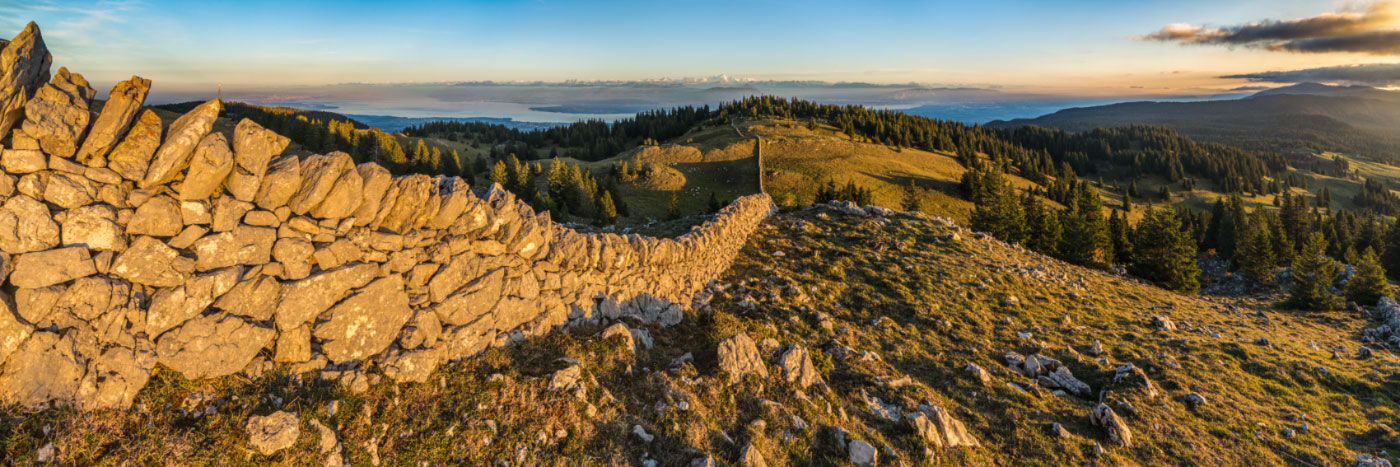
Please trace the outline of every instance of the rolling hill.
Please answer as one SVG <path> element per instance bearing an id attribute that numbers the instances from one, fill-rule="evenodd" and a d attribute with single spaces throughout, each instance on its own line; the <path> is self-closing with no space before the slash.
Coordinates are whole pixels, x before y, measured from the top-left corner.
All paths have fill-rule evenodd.
<path id="1" fill-rule="evenodd" d="M 1033 125 L 1078 131 L 1136 123 L 1169 127 L 1198 140 L 1216 142 L 1251 149 L 1289 153 L 1305 150 L 1316 152 L 1332 151 L 1359 155 L 1369 159 L 1395 161 L 1400 150 L 1400 135 L 1393 130 L 1400 125 L 1400 94 L 1373 88 L 1332 86 L 1312 83 L 1262 91 L 1244 99 L 1189 102 L 1131 102 L 1100 106 L 1067 109 L 1035 118 L 990 122 L 989 126 L 1004 128 Z"/>

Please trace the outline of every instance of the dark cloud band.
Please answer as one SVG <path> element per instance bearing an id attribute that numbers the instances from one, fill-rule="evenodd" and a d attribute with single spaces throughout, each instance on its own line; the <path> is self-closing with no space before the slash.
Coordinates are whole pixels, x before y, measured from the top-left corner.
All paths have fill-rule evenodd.
<path id="1" fill-rule="evenodd" d="M 1256 82 L 1281 83 L 1323 82 L 1378 86 L 1391 86 L 1400 84 L 1400 63 L 1389 63 L 1387 64 L 1375 64 L 1329 67 L 1284 71 L 1274 71 L 1221 76 L 1226 79 L 1243 79 Z"/>
<path id="2" fill-rule="evenodd" d="M 1289 52 L 1314 53 L 1348 52 L 1381 55 L 1400 55 L 1400 0 L 1389 0 L 1373 4 L 1364 11 L 1357 13 L 1331 13 L 1305 18 L 1283 21 L 1265 21 L 1251 24 L 1219 28 L 1211 28 L 1181 24 L 1169 25 L 1155 32 L 1134 38 L 1145 41 L 1176 42 L 1182 44 L 1242 46 Z"/>

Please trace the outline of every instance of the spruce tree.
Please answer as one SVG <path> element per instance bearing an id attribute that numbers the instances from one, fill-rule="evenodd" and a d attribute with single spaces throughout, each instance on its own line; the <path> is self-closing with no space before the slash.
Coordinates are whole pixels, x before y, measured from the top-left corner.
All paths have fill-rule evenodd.
<path id="1" fill-rule="evenodd" d="M 509 181 L 509 175 L 505 163 L 502 161 L 497 161 L 492 170 L 489 177 L 490 181 L 505 187 Z"/>
<path id="2" fill-rule="evenodd" d="M 1137 241 L 1134 247 L 1134 259 L 1129 269 L 1134 274 L 1167 289 L 1183 293 L 1195 293 L 1199 288 L 1198 277 L 1200 273 L 1196 260 L 1196 244 L 1184 230 L 1174 210 L 1150 208 L 1137 227 Z"/>
<path id="3" fill-rule="evenodd" d="M 1389 284 L 1385 277 L 1385 271 L 1380 263 L 1380 259 L 1371 248 L 1366 248 L 1357 262 L 1353 264 L 1353 273 L 1345 288 L 1347 299 L 1366 306 L 1374 305 L 1383 296 L 1391 296 Z"/>
<path id="4" fill-rule="evenodd" d="M 1024 215 L 1021 204 L 1014 187 L 997 172 L 992 171 L 983 176 L 984 192 L 975 201 L 975 206 L 971 218 L 972 229 L 988 232 L 1007 243 L 1021 243 L 1024 237 Z"/>
<path id="5" fill-rule="evenodd" d="M 1110 214 L 1109 225 L 1110 238 L 1112 245 L 1113 257 L 1113 261 L 1119 264 L 1130 264 L 1132 261 L 1133 243 L 1131 238 L 1132 234 L 1131 228 L 1128 223 L 1126 216 L 1118 216 L 1117 210 Z"/>
<path id="6" fill-rule="evenodd" d="M 680 219 L 681 215 L 681 212 L 679 204 L 677 191 L 671 191 L 666 216 L 668 220 Z M 608 200 L 611 200 L 610 195 Z"/>
<path id="7" fill-rule="evenodd" d="M 1341 298 L 1331 292 L 1330 288 L 1336 279 L 1338 268 L 1336 261 L 1326 255 L 1326 241 L 1320 232 L 1313 232 L 1304 243 L 1294 262 L 1292 273 L 1293 285 L 1290 292 L 1290 298 L 1284 305 L 1294 308 L 1305 310 L 1331 310 L 1341 306 Z"/>
<path id="8" fill-rule="evenodd" d="M 1248 234 L 1243 237 L 1243 244 L 1239 247 L 1240 253 L 1235 260 L 1235 264 L 1239 267 L 1240 272 L 1248 279 L 1260 284 L 1269 284 L 1273 283 L 1276 268 L 1275 257 L 1275 248 L 1269 226 L 1263 222 L 1253 222 L 1248 230 Z"/>
<path id="9" fill-rule="evenodd" d="M 717 194 L 713 191 L 712 191 L 709 198 L 708 205 L 709 212 L 716 213 L 723 209 L 724 205 L 717 197 Z"/>
<path id="10" fill-rule="evenodd" d="M 617 216 L 617 210 L 610 192 L 604 191 L 597 201 L 597 221 L 601 224 L 610 224 L 614 222 Z"/>
<path id="11" fill-rule="evenodd" d="M 1026 235 L 1025 246 L 1040 253 L 1052 256 L 1056 255 L 1061 235 L 1061 227 L 1059 217 L 1056 212 L 1050 210 L 1038 199 L 1034 195 L 1027 194 L 1022 200 L 1022 204 L 1025 215 Z"/>
<path id="12" fill-rule="evenodd" d="M 901 203 L 901 210 L 910 212 L 922 211 L 923 203 L 918 189 L 912 180 L 911 180 L 905 189 L 904 198 Z"/>
<path id="13" fill-rule="evenodd" d="M 1094 267 L 1102 267 L 1111 257 L 1111 245 L 1106 222 L 1100 210 L 1101 206 L 1097 193 L 1084 183 L 1074 194 L 1071 209 L 1064 211 L 1062 219 L 1062 234 L 1058 252 L 1061 258 L 1072 263 Z"/>

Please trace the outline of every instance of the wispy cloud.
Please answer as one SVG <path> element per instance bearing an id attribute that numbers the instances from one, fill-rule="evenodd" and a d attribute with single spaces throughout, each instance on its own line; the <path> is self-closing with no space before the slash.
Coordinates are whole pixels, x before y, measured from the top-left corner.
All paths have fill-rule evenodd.
<path id="1" fill-rule="evenodd" d="M 1344 11 L 1290 20 L 1266 20 L 1255 23 L 1223 27 L 1213 27 L 1185 24 L 1170 24 L 1157 31 L 1132 38 L 1143 41 L 1174 42 L 1186 45 L 1209 45 L 1240 46 L 1270 50 L 1304 53 L 1323 53 L 1344 52 L 1380 55 L 1400 55 L 1400 0 L 1384 0 L 1370 5 L 1358 11 Z"/>
<path id="2" fill-rule="evenodd" d="M 1222 76 L 1226 79 L 1243 79 L 1256 82 L 1285 83 L 1319 82 L 1364 85 L 1382 87 L 1400 85 L 1400 63 L 1384 63 L 1347 66 L 1326 67 L 1283 71 L 1273 71 Z"/>

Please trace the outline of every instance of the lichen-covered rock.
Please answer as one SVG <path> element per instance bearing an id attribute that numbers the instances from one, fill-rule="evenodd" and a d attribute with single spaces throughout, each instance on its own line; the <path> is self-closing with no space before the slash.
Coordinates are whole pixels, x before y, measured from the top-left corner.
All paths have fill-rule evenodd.
<path id="1" fill-rule="evenodd" d="M 168 127 L 164 141 L 156 151 L 145 174 L 139 182 L 140 188 L 146 188 L 170 182 L 187 167 L 196 147 L 210 131 L 222 107 L 222 103 L 217 100 L 211 100 L 197 107 L 179 118 Z"/>
<path id="2" fill-rule="evenodd" d="M 71 209 L 87 205 L 94 201 L 95 188 L 91 181 L 81 176 L 55 172 L 50 175 L 44 189 L 44 200 L 65 209 Z"/>
<path id="3" fill-rule="evenodd" d="M 953 418 L 940 406 L 921 405 L 918 411 L 906 414 L 905 420 L 917 434 L 934 446 L 942 448 L 967 447 L 979 447 L 980 443 L 968 433 L 963 423 Z"/>
<path id="4" fill-rule="evenodd" d="M 14 268 L 10 281 L 15 287 L 30 288 L 41 288 L 98 273 L 88 249 L 84 247 L 69 247 L 21 254 L 16 257 Z"/>
<path id="5" fill-rule="evenodd" d="M 179 202 L 167 196 L 162 195 L 153 197 L 138 207 L 127 224 L 126 232 L 131 236 L 143 235 L 159 237 L 170 237 L 178 234 L 184 229 Z"/>
<path id="6" fill-rule="evenodd" d="M 196 270 L 202 271 L 236 265 L 260 265 L 269 261 L 277 237 L 275 229 L 242 225 L 231 231 L 207 235 L 194 243 L 193 248 L 196 255 Z"/>
<path id="7" fill-rule="evenodd" d="M 461 287 L 458 291 L 434 306 L 433 310 L 441 321 L 449 325 L 459 325 L 471 323 L 490 312 L 502 299 L 502 290 L 505 280 L 505 272 L 502 268 L 485 274 L 466 285 Z"/>
<path id="8" fill-rule="evenodd" d="M 249 323 L 233 315 L 218 313 L 195 318 L 159 337 L 156 345 L 159 362 L 191 379 L 230 375 L 243 369 L 274 336 L 273 330 Z"/>
<path id="9" fill-rule="evenodd" d="M 194 269 L 194 261 L 188 258 L 180 257 L 179 252 L 158 240 L 151 237 L 142 236 L 135 239 L 128 248 L 116 257 L 111 266 L 110 273 L 136 283 L 156 287 L 173 287 L 183 284 Z"/>
<path id="10" fill-rule="evenodd" d="M 52 57 L 47 48 L 37 25 L 31 21 L 0 53 L 0 140 L 4 139 L 11 129 L 23 121 L 25 105 L 50 78 L 50 68 Z"/>
<path id="11" fill-rule="evenodd" d="M 121 251 L 127 247 L 127 238 L 124 230 L 117 222 L 117 212 L 108 205 L 91 205 L 68 211 L 67 215 L 62 224 L 62 244 L 69 246 L 84 246 L 92 250 L 113 251 Z"/>
<path id="12" fill-rule="evenodd" d="M 316 250 L 312 242 L 299 238 L 289 237 L 277 240 L 272 251 L 272 257 L 283 266 L 283 277 L 287 279 L 296 280 L 307 277 L 312 270 L 311 257 Z M 335 266 L 323 263 L 322 268 L 330 268 Z"/>
<path id="13" fill-rule="evenodd" d="M 282 284 L 273 277 L 259 275 L 254 277 L 246 278 L 216 300 L 212 306 L 236 315 L 244 316 L 254 321 L 266 321 L 272 317 L 276 307 Z"/>
<path id="14" fill-rule="evenodd" d="M 787 381 L 803 388 L 823 382 L 820 374 L 813 363 L 806 348 L 799 344 L 794 344 L 783 353 L 778 359 L 778 365 Z"/>
<path id="15" fill-rule="evenodd" d="M 367 225 L 375 220 L 375 216 L 379 212 L 382 200 L 393 181 L 391 173 L 383 167 L 373 163 L 368 162 L 359 165 L 356 169 L 362 180 L 361 198 L 356 209 L 352 214 L 356 219 L 354 225 L 359 226 Z"/>
<path id="16" fill-rule="evenodd" d="M 342 160 L 337 164 L 345 167 L 341 174 L 332 184 L 330 190 L 319 204 L 310 210 L 310 216 L 325 219 L 339 219 L 349 216 L 355 212 L 362 198 L 363 180 L 349 155 L 342 153 L 332 153 L 331 156 Z"/>
<path id="17" fill-rule="evenodd" d="M 88 107 L 95 93 L 86 80 L 79 74 L 70 73 L 66 68 L 60 68 L 50 83 L 40 88 L 31 100 L 25 104 L 25 120 L 22 127 L 29 136 L 38 140 L 43 151 L 51 156 L 66 158 L 73 157 L 80 143 L 80 138 L 87 129 L 91 116 Z"/>
<path id="18" fill-rule="evenodd" d="M 75 158 L 79 162 L 92 167 L 106 167 L 108 155 L 126 135 L 128 130 L 140 111 L 151 85 L 150 80 L 134 76 L 129 80 L 120 82 L 113 86 L 99 116 L 93 123 Z"/>
<path id="19" fill-rule="evenodd" d="M 440 351 L 434 347 L 421 350 L 407 351 L 395 349 L 387 352 L 381 360 L 380 365 L 386 376 L 400 383 L 413 382 L 425 382 L 441 361 Z"/>
<path id="20" fill-rule="evenodd" d="M 334 363 L 367 358 L 384 350 L 397 338 L 402 327 L 412 315 L 402 275 L 394 274 L 379 279 L 360 289 L 323 314 L 321 323 L 317 324 L 314 330 L 314 336 L 322 342 L 322 352 Z"/>
<path id="21" fill-rule="evenodd" d="M 89 361 L 86 373 L 79 383 L 75 397 L 76 405 L 85 410 L 114 409 L 124 409 L 130 407 L 140 389 L 145 386 L 157 360 L 154 343 L 144 338 L 133 338 L 131 346 L 116 345 L 104 349 L 100 354 Z"/>
<path id="22" fill-rule="evenodd" d="M 752 339 L 743 332 L 721 342 L 718 347 L 719 368 L 728 374 L 730 384 L 740 382 L 747 374 L 755 374 L 766 379 L 769 375 L 763 358 Z"/>
<path id="23" fill-rule="evenodd" d="M 71 338 L 60 337 L 57 332 L 34 332 L 4 363 L 3 369 L 0 373 L 0 401 L 16 404 L 32 409 L 41 409 L 53 401 L 72 401 L 77 392 L 78 382 L 83 376 L 86 366 L 85 361 L 78 355 Z"/>
<path id="24" fill-rule="evenodd" d="M 354 166 L 353 161 L 347 154 L 337 152 L 326 155 L 315 155 L 309 156 L 302 160 L 300 171 L 302 176 L 300 187 L 287 203 L 293 214 L 300 215 L 307 214 L 322 203 L 334 188 L 344 173 L 352 170 Z M 356 198 L 358 198 L 358 187 L 356 187 Z M 339 200 L 343 202 L 355 200 Z"/>
<path id="25" fill-rule="evenodd" d="M 240 271 L 236 268 L 230 267 L 209 273 L 197 275 L 184 285 L 172 288 L 161 289 L 152 298 L 146 317 L 145 333 L 150 336 L 159 336 L 166 331 L 182 324 L 203 312 L 218 298 L 233 288 L 239 279 Z"/>
<path id="26" fill-rule="evenodd" d="M 251 120 L 245 118 L 239 122 L 234 131 L 234 167 L 227 181 L 227 191 L 237 199 L 248 203 L 255 200 L 271 159 L 282 152 L 291 143 L 289 139 L 259 125 Z"/>
<path id="27" fill-rule="evenodd" d="M 311 325 L 303 325 L 296 328 L 279 331 L 273 360 L 279 362 L 289 362 L 293 363 L 309 361 L 311 357 Z"/>
<path id="28" fill-rule="evenodd" d="M 1095 426 L 1099 426 L 1108 431 L 1110 439 L 1114 442 L 1123 447 L 1132 447 L 1132 437 L 1131 432 L 1124 421 L 1107 405 L 1100 403 L 1092 412 L 1090 416 L 1091 423 Z"/>
<path id="29" fill-rule="evenodd" d="M 0 290 L 0 365 L 2 365 L 6 358 L 16 350 L 28 337 L 33 331 L 32 326 L 21 321 L 15 301 L 6 293 Z"/>
<path id="30" fill-rule="evenodd" d="M 234 156 L 224 136 L 216 131 L 206 135 L 196 147 L 190 159 L 188 172 L 179 190 L 178 198 L 182 200 L 206 200 L 219 190 L 234 167 Z"/>
<path id="31" fill-rule="evenodd" d="M 145 176 L 152 157 L 160 145 L 162 130 L 162 119 L 153 111 L 148 109 L 143 111 L 122 140 L 107 156 L 107 167 L 126 179 L 133 181 L 139 181 Z"/>
<path id="32" fill-rule="evenodd" d="M 27 195 L 20 195 L 8 198 L 0 208 L 0 251 L 11 254 L 17 254 L 47 249 L 60 245 L 60 227 L 53 219 L 47 206 L 43 203 Z"/>
<path id="33" fill-rule="evenodd" d="M 246 430 L 249 434 L 249 444 L 263 455 L 270 455 L 292 446 L 300 435 L 299 422 L 295 414 L 284 411 L 279 411 L 266 416 L 254 416 L 249 419 Z"/>
<path id="34" fill-rule="evenodd" d="M 352 290 L 366 285 L 377 276 L 379 268 L 372 264 L 358 263 L 322 272 L 300 280 L 287 282 L 282 285 L 275 314 L 275 319 L 278 329 L 290 329 L 306 323 L 331 307 L 349 294 Z"/>
<path id="35" fill-rule="evenodd" d="M 273 161 L 269 166 L 263 178 L 259 189 L 255 198 L 255 202 L 260 208 L 272 211 L 280 207 L 284 207 L 301 186 L 301 164 L 296 156 L 284 156 Z"/>

